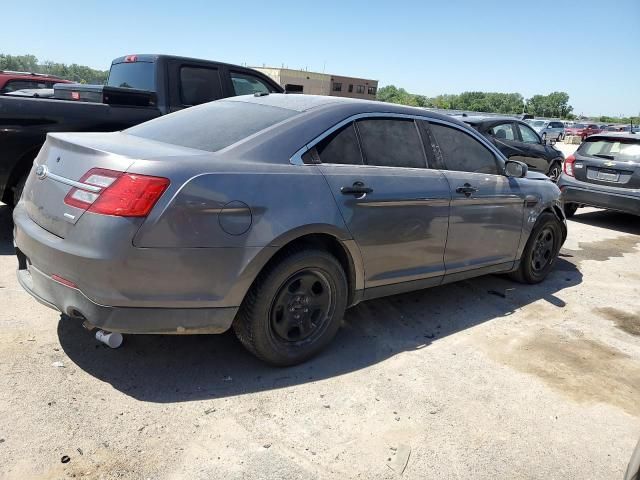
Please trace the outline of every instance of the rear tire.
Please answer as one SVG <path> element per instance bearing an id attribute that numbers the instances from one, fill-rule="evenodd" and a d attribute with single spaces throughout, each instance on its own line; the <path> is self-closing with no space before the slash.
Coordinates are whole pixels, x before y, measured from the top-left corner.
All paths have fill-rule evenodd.
<path id="1" fill-rule="evenodd" d="M 547 175 L 553 182 L 557 182 L 560 175 L 562 171 L 562 168 L 561 163 L 557 162 L 552 163 L 551 167 L 550 167 L 548 172 Z"/>
<path id="2" fill-rule="evenodd" d="M 543 212 L 540 216 L 528 240 L 522 255 L 518 269 L 510 275 L 512 278 L 521 283 L 535 284 L 543 281 L 551 270 L 554 264 L 561 245 L 562 233 L 560 222 L 554 214 L 547 212 Z"/>
<path id="3" fill-rule="evenodd" d="M 307 360 L 325 348 L 338 331 L 346 308 L 348 283 L 344 270 L 336 258 L 322 250 L 304 248 L 288 250 L 280 261 L 267 267 L 258 277 L 243 302 L 233 326 L 236 335 L 245 348 L 263 361 L 276 366 L 291 366 Z"/>
<path id="4" fill-rule="evenodd" d="M 566 217 L 569 218 L 573 217 L 577 210 L 579 206 L 577 203 L 567 203 L 563 205 L 564 211 Z"/>

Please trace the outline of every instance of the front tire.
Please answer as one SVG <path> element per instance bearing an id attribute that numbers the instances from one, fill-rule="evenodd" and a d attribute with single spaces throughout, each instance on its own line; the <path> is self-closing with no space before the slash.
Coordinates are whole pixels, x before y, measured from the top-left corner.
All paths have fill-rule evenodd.
<path id="1" fill-rule="evenodd" d="M 348 284 L 344 270 L 336 258 L 322 250 L 306 248 L 287 251 L 279 262 L 269 266 L 261 273 L 245 298 L 233 326 L 236 335 L 245 348 L 263 361 L 276 366 L 289 366 L 301 363 L 315 355 L 325 348 L 338 331 L 346 308 Z"/>
<path id="2" fill-rule="evenodd" d="M 547 212 L 543 212 L 540 216 L 531 234 L 523 252 L 518 269 L 511 274 L 512 278 L 522 283 L 534 284 L 539 283 L 545 279 L 553 267 L 562 243 L 562 230 L 560 222 L 554 214 Z"/>

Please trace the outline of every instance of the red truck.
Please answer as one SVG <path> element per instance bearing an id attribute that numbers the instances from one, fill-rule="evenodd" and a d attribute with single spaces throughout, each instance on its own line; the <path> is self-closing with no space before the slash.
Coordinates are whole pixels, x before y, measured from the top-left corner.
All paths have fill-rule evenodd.
<path id="1" fill-rule="evenodd" d="M 19 90 L 32 89 L 51 89 L 55 83 L 73 83 L 71 82 L 52 75 L 25 72 L 7 71 L 0 71 L 0 94 L 5 94 Z"/>

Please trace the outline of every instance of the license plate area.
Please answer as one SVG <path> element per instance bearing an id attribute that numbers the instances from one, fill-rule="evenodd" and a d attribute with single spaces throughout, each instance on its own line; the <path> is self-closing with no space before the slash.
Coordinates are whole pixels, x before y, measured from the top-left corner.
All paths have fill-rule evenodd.
<path id="1" fill-rule="evenodd" d="M 618 182 L 619 180 L 619 174 L 620 173 L 615 170 L 605 169 L 600 169 L 597 173 L 597 179 L 602 181 L 611 182 Z"/>

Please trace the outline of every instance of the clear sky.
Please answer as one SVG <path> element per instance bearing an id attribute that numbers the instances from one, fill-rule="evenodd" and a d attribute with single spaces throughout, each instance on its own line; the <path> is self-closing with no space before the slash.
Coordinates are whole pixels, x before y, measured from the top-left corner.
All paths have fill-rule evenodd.
<path id="1" fill-rule="evenodd" d="M 377 79 L 381 85 L 392 84 L 428 96 L 472 90 L 481 91 L 516 92 L 528 96 L 566 90 L 577 114 L 636 115 L 640 113 L 640 0 L 524 0 L 352 1 L 217 1 L 163 0 L 147 1 L 66 1 L 58 2 L 31 0 L 26 6 L 1 11 L 0 53 L 36 55 L 41 60 L 83 64 L 106 70 L 114 57 L 135 53 L 168 53 L 259 66 L 282 66 Z"/>

